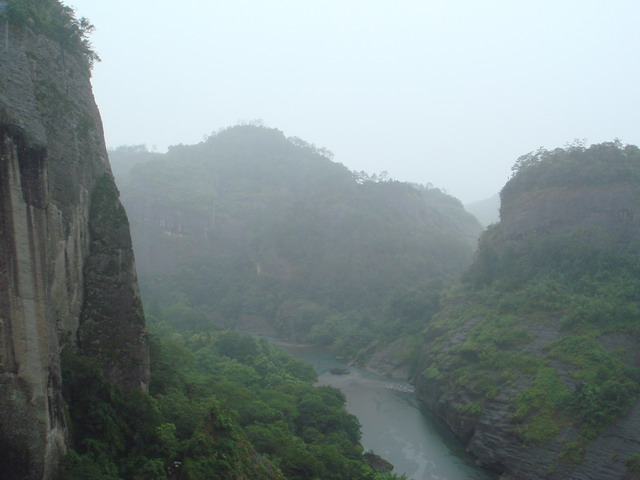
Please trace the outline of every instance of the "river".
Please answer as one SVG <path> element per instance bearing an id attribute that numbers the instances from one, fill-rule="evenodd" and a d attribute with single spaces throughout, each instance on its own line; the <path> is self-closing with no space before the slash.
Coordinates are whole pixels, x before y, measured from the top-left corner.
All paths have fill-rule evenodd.
<path id="1" fill-rule="evenodd" d="M 330 368 L 346 367 L 345 363 L 335 358 L 324 349 L 309 346 L 289 344 L 271 339 L 275 343 L 283 347 L 294 357 L 313 365 L 318 375 L 318 384 L 333 386 L 343 391 L 347 399 L 347 410 L 357 416 L 362 425 L 362 444 L 365 450 L 372 450 L 395 466 L 394 472 L 415 480 L 496 480 L 497 476 L 478 468 L 462 446 L 443 425 L 431 416 L 422 403 L 418 400 L 409 384 L 374 375 L 356 367 L 348 367 L 349 373 L 345 375 L 330 374 Z"/>

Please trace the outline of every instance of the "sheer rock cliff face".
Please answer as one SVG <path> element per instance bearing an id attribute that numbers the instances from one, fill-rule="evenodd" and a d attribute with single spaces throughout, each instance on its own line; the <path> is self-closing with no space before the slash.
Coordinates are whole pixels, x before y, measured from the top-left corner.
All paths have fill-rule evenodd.
<path id="1" fill-rule="evenodd" d="M 2 21 L 0 38 L 9 40 L 0 47 L 0 452 L 2 479 L 51 479 L 60 455 L 65 450 L 66 428 L 61 388 L 60 353 L 63 348 L 77 348 L 100 359 L 109 378 L 124 389 L 145 388 L 148 382 L 148 355 L 127 220 L 119 201 L 108 163 L 99 114 L 91 91 L 89 67 L 83 56 L 65 50 L 52 40 L 25 29 L 9 28 L 8 38 Z"/>
<path id="2" fill-rule="evenodd" d="M 611 236 L 608 245 L 623 248 L 640 238 L 640 202 L 637 201 L 639 192 L 637 186 L 633 184 L 620 183 L 608 185 L 576 186 L 572 188 L 557 188 L 533 189 L 508 198 L 502 207 L 500 227 L 501 237 L 506 241 L 517 240 L 531 234 L 559 234 L 579 231 L 581 229 L 600 229 Z"/>

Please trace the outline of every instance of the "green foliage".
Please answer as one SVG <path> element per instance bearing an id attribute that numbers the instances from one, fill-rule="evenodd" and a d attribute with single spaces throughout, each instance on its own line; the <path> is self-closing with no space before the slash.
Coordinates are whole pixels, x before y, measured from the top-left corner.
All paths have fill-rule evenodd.
<path id="1" fill-rule="evenodd" d="M 401 285 L 395 288 L 390 294 L 381 318 L 376 326 L 379 335 L 388 338 L 398 338 L 419 333 L 430 320 L 440 309 L 440 301 L 444 283 L 437 280 L 433 280 L 411 285 Z"/>
<path id="2" fill-rule="evenodd" d="M 533 380 L 533 385 L 520 392 L 515 402 L 515 418 L 519 420 L 529 420 L 519 431 L 527 444 L 541 444 L 554 436 L 565 422 L 563 422 L 560 413 L 561 408 L 569 396 L 569 391 L 566 385 L 560 379 L 554 369 L 542 366 L 537 372 Z"/>
<path id="3" fill-rule="evenodd" d="M 407 478 L 406 475 L 398 475 L 394 473 L 390 472 L 379 472 L 374 475 L 374 480 L 408 480 L 408 476 Z"/>
<path id="4" fill-rule="evenodd" d="M 168 331 L 161 337 L 153 336 L 151 344 L 152 375 L 150 396 L 141 392 L 123 393 L 107 382 L 97 361 L 65 351 L 63 365 L 64 395 L 69 407 L 72 447 L 61 466 L 59 480 L 94 478 L 98 480 L 159 480 L 169 478 L 179 470 L 179 478 L 191 479 L 212 478 L 282 479 L 297 480 L 316 478 L 343 480 L 373 480 L 375 474 L 366 464 L 360 444 L 360 425 L 354 416 L 345 411 L 345 395 L 330 386 L 313 387 L 316 376 L 312 368 L 290 357 L 284 350 L 232 331 L 208 332 L 183 334 Z"/>
<path id="5" fill-rule="evenodd" d="M 440 374 L 440 372 L 436 366 L 434 365 L 430 365 L 423 371 L 422 375 L 427 379 L 430 380 L 434 380 L 438 378 Z"/>
<path id="6" fill-rule="evenodd" d="M 580 440 L 579 441 L 571 442 L 565 445 L 562 450 L 560 454 L 560 458 L 565 462 L 571 464 L 578 464 L 582 460 L 584 453 L 584 441 Z"/>
<path id="7" fill-rule="evenodd" d="M 58 474 L 57 480 L 72 480 L 81 479 L 104 480 L 123 480 L 117 473 L 117 468 L 115 464 L 103 459 L 96 460 L 92 455 L 79 455 L 75 450 L 70 450 L 62 460 Z"/>
<path id="8" fill-rule="evenodd" d="M 63 394 L 72 415 L 70 420 L 72 436 L 76 438 L 74 443 L 81 453 L 90 451 L 97 455 L 103 454 L 112 456 L 122 451 L 125 446 L 125 428 L 115 406 L 121 401 L 120 394 L 106 379 L 97 361 L 91 358 L 65 351 L 62 360 L 62 375 L 65 380 L 63 386 Z M 82 445 L 80 439 L 86 440 Z"/>
<path id="9" fill-rule="evenodd" d="M 640 476 L 640 453 L 633 454 L 627 459 L 626 464 L 629 473 L 636 477 Z"/>
<path id="10" fill-rule="evenodd" d="M 571 413 L 587 427 L 586 435 L 593 436 L 598 433 L 614 419 L 626 413 L 633 403 L 637 400 L 637 396 L 640 391 L 638 383 L 628 379 L 611 379 L 600 382 L 594 382 L 586 384 L 581 383 L 577 385 L 574 393 L 570 401 Z"/>
<path id="11" fill-rule="evenodd" d="M 72 449 L 62 464 L 60 472 L 60 480 L 83 478 L 114 480 L 122 478 L 150 478 L 163 479 L 165 456 L 171 453 L 160 440 L 158 436 L 161 419 L 155 400 L 140 392 L 123 393 L 108 382 L 96 360 L 67 350 L 62 357 L 63 394 L 68 406 Z"/>
<path id="12" fill-rule="evenodd" d="M 110 151 L 112 163 L 134 165 L 127 169 L 117 167 L 123 202 L 131 213 L 133 240 L 144 237 L 144 245 L 137 250 L 137 261 L 145 302 L 157 304 L 159 317 L 181 331 L 202 329 L 205 322 L 229 328 L 249 317 L 271 322 L 283 336 L 332 346 L 342 354 L 353 356 L 369 343 L 417 333 L 437 307 L 437 297 L 442 285 L 459 273 L 471 259 L 473 237 L 481 228 L 464 210 L 459 201 L 430 186 L 412 185 L 383 178 L 367 178 L 331 161 L 327 152 L 297 139 L 287 138 L 277 130 L 251 125 L 240 125 L 219 131 L 198 145 L 170 147 L 168 154 L 153 154 L 140 146 Z M 181 229 L 167 225 L 167 232 L 150 231 L 135 219 L 135 212 L 150 205 L 162 218 L 180 211 Z M 185 312 L 185 306 L 201 314 L 198 323 Z M 166 309 L 183 309 L 179 316 Z"/>
<path id="13" fill-rule="evenodd" d="M 326 320 L 330 313 L 328 309 L 319 305 L 314 302 L 303 300 L 285 300 L 279 305 L 275 320 L 274 325 L 278 330 L 284 333 L 295 337 L 297 332 L 309 332 L 315 326 L 320 325 Z"/>
<path id="14" fill-rule="evenodd" d="M 232 466 L 240 462 L 235 447 L 225 440 L 233 431 L 283 472 L 288 479 L 323 478 L 347 479 L 370 478 L 372 472 L 364 465 L 359 444 L 360 433 L 358 420 L 344 410 L 345 395 L 330 387 L 312 387 L 316 377 L 312 368 L 293 359 L 282 350 L 261 341 L 229 331 L 167 336 L 155 341 L 152 365 L 159 365 L 152 372 L 152 392 L 168 422 L 176 426 L 174 435 L 177 442 L 186 445 L 184 468 L 194 478 L 200 478 L 213 471 L 233 471 Z M 210 407 L 212 400 L 218 405 L 216 412 L 224 422 L 212 418 Z M 204 452 L 213 450 L 221 452 L 216 458 L 207 458 Z M 160 363 L 165 354 L 171 356 Z M 203 437 L 203 427 L 209 435 Z M 182 374 L 176 379 L 176 370 Z"/>
<path id="15" fill-rule="evenodd" d="M 72 8 L 64 5 L 57 0 L 8 0 L 6 15 L 11 24 L 21 27 L 27 26 L 42 34 L 47 36 L 59 43 L 62 47 L 81 54 L 88 61 L 90 66 L 96 61 L 100 60 L 98 56 L 93 50 L 89 37 L 95 28 L 88 19 L 84 18 L 77 19 Z"/>
<path id="16" fill-rule="evenodd" d="M 609 248 L 612 243 L 610 235 L 596 228 L 585 228 L 578 232 L 561 233 L 550 235 L 532 234 L 515 242 L 505 244 L 499 240 L 498 225 L 492 225 L 481 237 L 475 261 L 465 275 L 465 280 L 477 288 L 495 283 L 503 290 L 514 290 L 524 287 L 533 280 L 541 280 L 546 276 L 548 281 L 559 278 L 563 281 L 584 281 L 588 278 L 593 278 L 615 269 L 626 268 L 637 268 L 636 264 L 628 265 L 629 256 L 635 256 L 635 252 L 616 252 Z"/>
<path id="17" fill-rule="evenodd" d="M 309 341 L 321 345 L 329 346 L 335 351 L 345 356 L 355 357 L 357 353 L 375 339 L 375 333 L 380 334 L 380 329 L 371 318 L 372 314 L 368 314 L 358 310 L 353 310 L 331 315 L 324 322 L 316 324 L 305 338 Z"/>
<path id="18" fill-rule="evenodd" d="M 109 159 L 113 174 L 116 179 L 125 177 L 134 166 L 162 158 L 162 155 L 148 150 L 147 145 L 124 145 L 126 146 L 121 146 L 109 152 Z"/>
<path id="19" fill-rule="evenodd" d="M 160 316 L 166 320 L 168 326 L 179 331 L 202 331 L 209 330 L 215 327 L 212 323 L 210 313 L 202 306 L 193 307 L 180 300 L 160 310 Z"/>
<path id="20" fill-rule="evenodd" d="M 90 214 L 89 222 L 92 236 L 101 239 L 101 241 L 92 243 L 92 247 L 96 253 L 101 252 L 108 252 L 118 248 L 130 248 L 128 235 L 124 234 L 128 228 L 129 224 L 125 210 L 118 200 L 120 195 L 111 175 L 105 173 L 96 183 L 91 197 Z M 110 270 L 105 269 L 105 273 L 109 273 L 117 278 L 119 265 L 110 265 Z"/>
<path id="21" fill-rule="evenodd" d="M 640 149 L 633 145 L 623 145 L 618 140 L 585 147 L 582 143 L 575 143 L 564 148 L 558 148 L 551 151 L 542 148 L 537 151 L 520 157 L 512 168 L 513 176 L 503 189 L 501 195 L 503 203 L 513 196 L 533 188 L 539 189 L 577 185 L 586 186 L 607 185 L 613 183 L 637 183 L 640 179 Z"/>
<path id="22" fill-rule="evenodd" d="M 560 458 L 570 463 L 579 463 L 587 445 L 614 420 L 626 414 L 640 392 L 640 370 L 631 365 L 629 348 L 623 341 L 618 349 L 606 347 L 606 338 L 637 337 L 640 330 L 640 251 L 634 243 L 623 247 L 610 233 L 597 228 L 583 228 L 578 231 L 562 232 L 537 231 L 516 239 L 505 233 L 503 224 L 489 226 L 481 237 L 474 262 L 464 277 L 464 284 L 440 301 L 444 308 L 425 330 L 428 362 L 422 368 L 422 375 L 428 382 L 447 383 L 467 394 L 463 398 L 485 398 L 519 391 L 512 406 L 515 431 L 526 446 L 539 446 L 557 437 L 560 432 L 573 425 L 579 433 L 575 440 L 564 445 Z M 514 167 L 514 175 L 502 191 L 503 206 L 529 190 L 637 183 L 640 179 L 640 150 L 614 142 L 586 147 L 578 144 L 550 152 L 542 150 L 521 158 Z"/>
<path id="23" fill-rule="evenodd" d="M 568 461 L 584 448 L 585 444 L 614 419 L 626 414 L 640 387 L 638 370 L 627 366 L 619 354 L 604 349 L 598 340 L 602 334 L 617 332 L 636 335 L 640 286 L 637 264 L 638 255 L 632 250 L 622 252 L 608 251 L 576 235 L 565 235 L 560 238 L 531 238 L 523 240 L 518 254 L 501 252 L 486 262 L 485 273 L 492 272 L 487 283 L 471 281 L 462 298 L 466 299 L 466 318 L 482 319 L 472 326 L 466 343 L 443 358 L 439 362 L 455 360 L 460 365 L 446 375 L 458 384 L 488 393 L 498 391 L 504 379 L 530 378 L 533 385 L 521 391 L 515 402 L 515 418 L 522 423 L 518 430 L 526 444 L 536 445 L 548 441 L 565 426 L 575 422 L 580 428 L 581 434 L 576 446 L 563 455 Z M 516 346 L 528 343 L 533 337 L 527 331 L 539 322 L 560 322 L 561 338 L 550 344 L 543 357 L 535 357 L 518 351 Z M 574 392 L 556 374 L 558 366 L 550 367 L 551 361 L 571 365 L 577 385 Z M 445 380 L 435 363 L 426 373 L 433 379 Z M 564 261 L 554 260 L 554 245 L 568 254 Z M 508 367 L 516 374 L 501 375 Z M 442 323 L 436 322 L 431 329 L 442 328 Z M 549 251 L 551 260 L 544 258 L 544 251 Z M 449 314 L 459 315 L 451 308 Z"/>
<path id="24" fill-rule="evenodd" d="M 475 402 L 468 402 L 464 404 L 456 405 L 456 409 L 463 415 L 467 415 L 472 416 L 479 414 L 483 409 L 481 405 Z"/>

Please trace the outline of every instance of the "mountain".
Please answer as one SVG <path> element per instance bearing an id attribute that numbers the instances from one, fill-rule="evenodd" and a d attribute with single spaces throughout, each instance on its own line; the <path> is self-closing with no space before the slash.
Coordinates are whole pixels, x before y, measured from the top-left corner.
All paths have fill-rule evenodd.
<path id="1" fill-rule="evenodd" d="M 3 480 L 51 479 L 72 432 L 62 390 L 61 351 L 78 353 L 94 360 L 111 385 L 127 392 L 147 389 L 149 381 L 149 354 L 128 225 L 108 163 L 101 122 L 90 86 L 90 64 L 96 58 L 85 37 L 89 26 L 75 19 L 71 10 L 54 1 L 3 1 L 0 26 L 3 43 L 0 53 L 0 283 L 0 460 Z"/>
<path id="2" fill-rule="evenodd" d="M 500 222 L 489 227 L 482 235 L 474 262 L 465 275 L 465 282 L 442 300 L 442 309 L 424 329 L 416 386 L 419 394 L 431 410 L 441 417 L 464 442 L 481 464 L 504 474 L 501 478 L 522 480 L 635 479 L 639 471 L 640 379 L 640 203 L 640 149 L 614 142 L 585 147 L 577 144 L 563 149 L 543 150 L 519 158 L 512 177 L 501 192 Z"/>
<path id="3" fill-rule="evenodd" d="M 145 296 L 153 314 L 184 328 L 211 328 L 215 325 L 234 325 L 241 328 L 275 328 L 286 337 L 329 343 L 338 338 L 354 337 L 343 345 L 353 354 L 373 339 L 372 327 L 387 301 L 410 288 L 435 289 L 433 282 L 447 282 L 468 266 L 481 226 L 463 208 L 460 202 L 437 189 L 354 173 L 331 159 L 331 153 L 296 138 L 288 138 L 276 129 L 240 124 L 220 131 L 198 145 L 170 147 L 168 153 L 132 167 L 128 174 L 118 179 L 124 203 L 131 218 L 132 233 Z M 122 164 L 124 156 L 134 162 L 132 149 L 121 149 L 110 152 L 113 163 Z"/>
<path id="4" fill-rule="evenodd" d="M 499 195 L 497 194 L 486 199 L 473 202 L 464 205 L 465 209 L 476 217 L 484 227 L 488 226 L 499 221 L 500 199 Z"/>

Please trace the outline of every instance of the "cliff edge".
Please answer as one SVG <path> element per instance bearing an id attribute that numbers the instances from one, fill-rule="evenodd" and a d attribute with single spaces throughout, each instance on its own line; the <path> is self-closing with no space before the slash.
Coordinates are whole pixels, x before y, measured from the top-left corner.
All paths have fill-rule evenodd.
<path id="1" fill-rule="evenodd" d="M 55 2 L 8 2 L 2 2 L 0 61 L 0 309 L 0 457 L 4 480 L 47 479 L 53 475 L 60 455 L 65 449 L 67 430 L 61 389 L 60 352 L 68 347 L 99 358 L 108 378 L 123 389 L 147 388 L 149 374 L 149 360 L 127 220 L 119 202 L 107 158 L 100 117 L 92 93 L 90 81 L 90 59 L 82 42 L 60 41 L 62 31 L 77 35 L 80 27 L 69 9 Z"/>
<path id="2" fill-rule="evenodd" d="M 513 176 L 501 192 L 501 220 L 482 235 L 476 257 L 462 285 L 443 300 L 444 307 L 426 329 L 416 386 L 421 399 L 460 437 L 482 465 L 501 473 L 504 479 L 533 480 L 616 480 L 636 478 L 640 471 L 640 290 L 640 149 L 611 142 L 587 147 L 576 145 L 551 151 L 541 151 L 519 158 Z"/>

